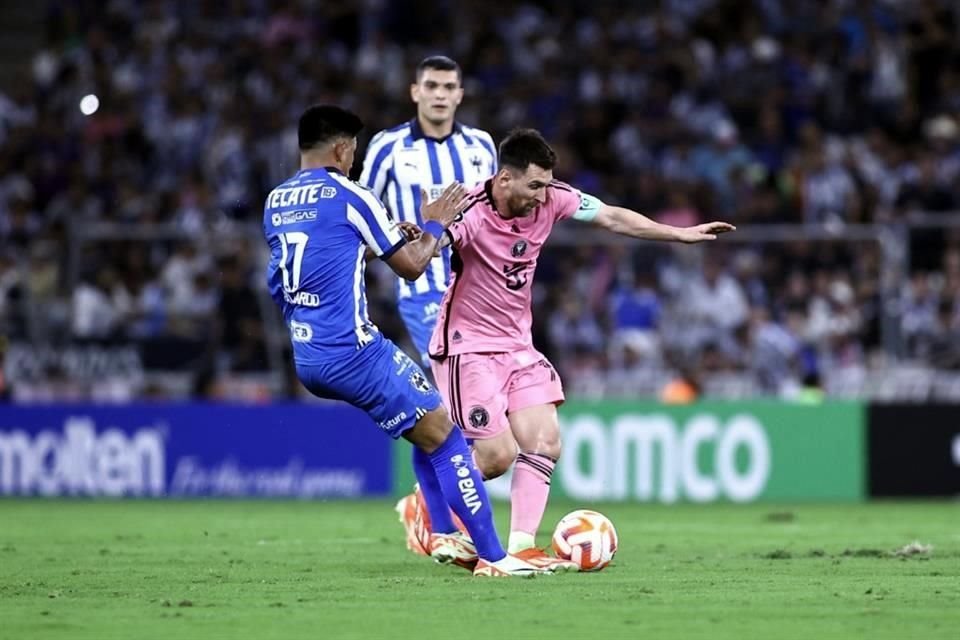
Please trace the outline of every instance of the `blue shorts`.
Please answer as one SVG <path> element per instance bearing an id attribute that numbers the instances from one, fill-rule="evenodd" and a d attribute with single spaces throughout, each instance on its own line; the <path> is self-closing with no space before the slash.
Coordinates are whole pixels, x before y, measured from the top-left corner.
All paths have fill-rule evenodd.
<path id="1" fill-rule="evenodd" d="M 444 295 L 440 292 L 429 292 L 424 294 L 398 300 L 398 309 L 412 341 L 421 358 L 421 362 L 425 368 L 430 368 L 429 344 L 439 313 L 441 301 Z"/>
<path id="2" fill-rule="evenodd" d="M 407 355 L 388 339 L 380 338 L 346 358 L 325 364 L 296 364 L 297 377 L 309 391 L 319 397 L 343 400 L 365 411 L 383 431 L 395 439 L 414 426 L 421 417 L 441 405 L 441 398 L 422 371 Z"/>

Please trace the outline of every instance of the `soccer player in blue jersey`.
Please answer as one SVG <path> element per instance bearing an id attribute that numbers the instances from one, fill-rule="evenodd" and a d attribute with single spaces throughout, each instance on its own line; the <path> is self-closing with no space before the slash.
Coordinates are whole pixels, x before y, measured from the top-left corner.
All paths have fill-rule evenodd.
<path id="1" fill-rule="evenodd" d="M 430 56 L 419 63 L 410 92 L 417 109 L 416 117 L 395 127 L 379 132 L 368 145 L 360 181 L 383 201 L 395 220 L 420 225 L 424 222 L 420 215 L 422 190 L 433 200 L 443 191 L 443 185 L 455 181 L 471 188 L 497 172 L 496 148 L 489 133 L 458 122 L 455 118 L 457 108 L 463 99 L 462 72 L 456 61 L 444 56 Z M 401 278 L 397 280 L 398 309 L 423 366 L 430 367 L 428 347 L 450 274 L 450 248 L 444 247 L 428 266 L 423 275 L 411 283 Z M 415 449 L 413 464 L 420 489 L 426 493 L 434 531 L 451 532 L 456 529 L 436 487 L 425 481 L 430 472 L 429 461 Z M 418 494 L 414 493 L 398 503 L 397 510 L 406 531 L 408 548 L 417 553 L 429 555 L 415 531 Z"/>
<path id="2" fill-rule="evenodd" d="M 400 276 L 411 280 L 420 276 L 437 249 L 439 239 L 465 205 L 463 185 L 453 183 L 428 204 L 419 206 L 424 231 L 408 242 L 392 221 L 379 199 L 346 177 L 353 163 L 361 121 L 355 114 L 335 106 L 320 105 L 309 108 L 299 120 L 300 171 L 268 194 L 262 226 L 271 254 L 266 276 L 270 293 L 281 309 L 291 337 L 297 376 L 308 390 L 320 397 L 344 400 L 366 411 L 382 430 L 394 438 L 405 437 L 429 461 L 433 471 L 431 482 L 440 487 L 443 499 L 465 524 L 470 537 L 459 533 L 434 537 L 430 555 L 442 563 L 479 556 L 473 574 L 485 576 L 527 575 L 543 571 L 504 552 L 496 533 L 490 504 L 481 477 L 459 428 L 453 428 L 438 394 L 425 377 L 421 368 L 378 331 L 368 318 L 364 280 L 366 248 L 382 259 Z"/>
<path id="3" fill-rule="evenodd" d="M 432 56 L 423 60 L 416 68 L 415 82 L 411 86 L 411 98 L 418 108 L 416 117 L 395 127 L 379 132 L 368 145 L 360 181 L 379 197 L 396 220 L 422 225 L 420 194 L 424 190 L 431 200 L 443 192 L 443 186 L 455 181 L 471 188 L 497 172 L 497 156 L 492 137 L 486 132 L 455 121 L 456 109 L 463 99 L 462 76 L 458 63 L 445 56 Z M 439 256 L 432 260 L 422 276 L 411 282 L 397 279 L 398 308 L 423 366 L 430 367 L 428 346 L 450 274 L 450 248 L 443 248 Z"/>

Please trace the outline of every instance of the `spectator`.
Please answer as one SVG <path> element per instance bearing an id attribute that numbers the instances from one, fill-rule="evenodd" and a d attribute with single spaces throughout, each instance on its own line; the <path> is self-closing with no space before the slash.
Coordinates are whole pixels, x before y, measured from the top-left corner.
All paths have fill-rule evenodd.
<path id="1" fill-rule="evenodd" d="M 732 344 L 734 332 L 747 322 L 748 308 L 745 294 L 737 280 L 727 273 L 717 257 L 709 256 L 704 264 L 702 274 L 694 274 L 684 292 L 679 304 L 689 316 L 689 323 L 682 329 L 697 346 L 709 344 L 722 345 L 722 350 L 727 351 L 733 350 Z"/>
<path id="2" fill-rule="evenodd" d="M 81 339 L 108 340 L 115 338 L 120 327 L 121 313 L 116 304 L 115 297 L 119 284 L 116 274 L 108 268 L 101 268 L 90 281 L 84 281 L 74 290 L 72 312 L 72 331 L 74 336 Z"/>
<path id="3" fill-rule="evenodd" d="M 217 318 L 219 325 L 219 343 L 229 356 L 229 367 L 235 370 L 263 370 L 267 368 L 266 348 L 260 309 L 255 293 L 249 284 L 249 277 L 236 257 L 227 257 L 220 262 L 220 295 Z"/>
<path id="4" fill-rule="evenodd" d="M 647 271 L 636 273 L 632 286 L 619 287 L 613 291 L 610 298 L 611 307 L 610 314 L 613 327 L 612 344 L 613 349 L 628 349 L 637 357 L 643 359 L 659 359 L 660 349 L 658 327 L 662 313 L 660 301 L 653 274 Z"/>
<path id="5" fill-rule="evenodd" d="M 191 4 L 154 0 L 149 2 L 61 3 L 47 16 L 48 41 L 21 64 L 14 84 L 0 93 L 0 323 L 13 340 L 77 337 L 145 344 L 148 364 L 171 369 L 204 357 L 199 387 L 223 396 L 235 387 L 219 378 L 263 368 L 270 331 L 283 331 L 276 318 L 260 318 L 257 298 L 264 295 L 257 262 L 235 239 L 257 226 L 266 188 L 295 173 L 296 139 L 290 116 L 310 102 L 334 100 L 360 110 L 371 132 L 406 117 L 409 79 L 402 71 L 430 52 L 448 52 L 462 63 L 470 99 L 462 117 L 502 137 L 513 125 L 536 126 L 558 141 L 557 177 L 600 197 L 621 200 L 671 224 L 692 224 L 708 214 L 744 225 L 805 222 L 813 233 L 836 232 L 850 223 L 912 224 L 921 210 L 948 224 L 960 197 L 960 52 L 955 5 L 947 2 L 720 2 L 709 0 L 549 8 L 524 0 L 504 0 L 502 24 L 489 22 L 480 3 L 439 9 L 426 18 L 392 1 L 357 4 L 300 0 Z M 534 315 L 538 342 L 599 396 L 616 369 L 625 394 L 638 387 L 653 395 L 664 386 L 665 360 L 677 349 L 704 371 L 736 372 L 772 393 L 776 376 L 744 353 L 769 352 L 773 371 L 788 370 L 780 359 L 790 336 L 798 348 L 796 377 L 817 369 L 826 389 L 837 368 L 894 363 L 901 353 L 947 353 L 949 305 L 960 297 L 960 233 L 912 229 L 908 248 L 884 228 L 884 252 L 862 244 L 793 238 L 781 243 L 737 245 L 729 254 L 697 251 L 596 247 L 570 222 L 575 250 L 559 243 L 542 254 Z M 371 263 L 370 311 L 384 331 L 398 338 L 395 307 Z M 81 114 L 77 98 L 92 91 L 100 101 L 95 113 Z M 929 275 L 896 291 L 897 271 Z M 64 393 L 94 393 L 88 384 L 73 388 L 52 371 Z M 902 302 L 901 332 L 891 331 L 893 302 Z M 897 265 L 899 249 L 910 264 Z"/>

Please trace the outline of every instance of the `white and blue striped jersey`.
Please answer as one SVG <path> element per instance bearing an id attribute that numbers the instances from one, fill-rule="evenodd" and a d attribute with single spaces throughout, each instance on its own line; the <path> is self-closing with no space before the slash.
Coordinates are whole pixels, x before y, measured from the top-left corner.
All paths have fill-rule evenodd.
<path id="1" fill-rule="evenodd" d="M 405 243 L 381 202 L 366 189 L 331 168 L 303 169 L 270 193 L 265 204 L 263 229 L 271 253 L 266 275 L 269 292 L 282 311 L 291 336 L 294 359 L 298 364 L 318 364 L 344 357 L 345 351 L 353 351 L 383 338 L 368 316 L 365 289 L 365 248 L 370 247 L 377 256 L 387 259 Z"/>
<path id="2" fill-rule="evenodd" d="M 379 132 L 371 141 L 367 149 L 360 182 L 371 190 L 386 206 L 396 220 L 412 222 L 422 226 L 423 222 L 419 215 L 421 200 L 420 189 L 424 189 L 432 201 L 453 181 L 461 183 L 469 189 L 497 172 L 496 150 L 490 133 L 455 122 L 452 134 L 442 139 L 426 137 L 416 117 L 404 124 Z M 433 259 L 423 275 L 413 283 L 398 277 L 398 297 L 402 299 L 431 292 L 440 293 L 446 290 L 450 272 L 450 249 L 444 249 L 439 257 Z"/>

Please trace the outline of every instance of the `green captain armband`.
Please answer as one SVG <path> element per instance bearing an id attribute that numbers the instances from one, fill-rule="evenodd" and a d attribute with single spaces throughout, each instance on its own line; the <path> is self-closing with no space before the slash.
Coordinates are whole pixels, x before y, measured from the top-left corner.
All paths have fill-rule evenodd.
<path id="1" fill-rule="evenodd" d="M 577 210 L 572 217 L 577 220 L 589 222 L 595 219 L 604 203 L 596 197 L 585 193 L 581 193 L 581 203 Z"/>

